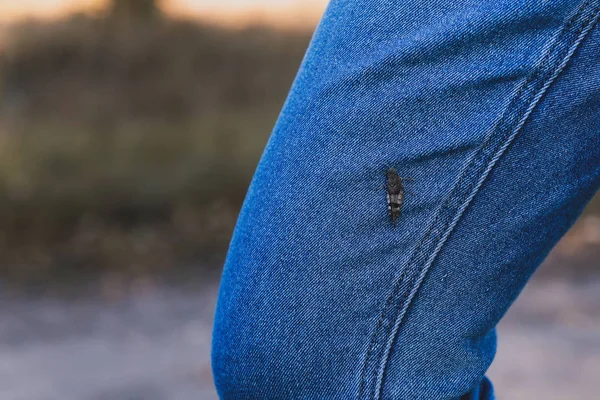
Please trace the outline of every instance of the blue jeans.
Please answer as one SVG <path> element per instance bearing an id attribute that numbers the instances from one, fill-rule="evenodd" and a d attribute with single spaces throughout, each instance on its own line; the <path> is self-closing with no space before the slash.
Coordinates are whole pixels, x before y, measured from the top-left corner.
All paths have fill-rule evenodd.
<path id="1" fill-rule="evenodd" d="M 600 13 L 600 1 L 543 0 L 333 0 L 318 28 L 253 179 L 232 240 L 221 283 L 214 328 L 213 372 L 221 399 L 494 399 L 492 387 L 484 375 L 494 358 L 496 344 L 495 327 L 541 261 L 572 224 L 600 184 L 600 29 L 595 26 Z M 396 225 L 389 219 L 386 174 L 391 167 L 397 169 L 406 190 Z"/>

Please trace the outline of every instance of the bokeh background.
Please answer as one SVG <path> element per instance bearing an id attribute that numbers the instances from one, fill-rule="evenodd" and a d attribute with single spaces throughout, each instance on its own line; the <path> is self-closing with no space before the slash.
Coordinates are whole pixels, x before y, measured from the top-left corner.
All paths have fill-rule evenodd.
<path id="1" fill-rule="evenodd" d="M 20 0 L 0 0 L 0 398 L 8 400 L 111 400 L 216 399 L 209 362 L 211 323 L 221 265 L 246 188 L 326 2 L 322 0 Z M 600 374 L 600 201 L 597 197 L 549 257 L 500 326 L 499 353 L 490 371 L 500 398 L 597 399 L 596 381 Z"/>

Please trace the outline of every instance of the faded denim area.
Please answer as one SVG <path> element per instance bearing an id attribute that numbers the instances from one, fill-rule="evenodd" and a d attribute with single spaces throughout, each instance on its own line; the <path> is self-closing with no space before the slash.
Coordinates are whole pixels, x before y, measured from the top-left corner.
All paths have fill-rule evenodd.
<path id="1" fill-rule="evenodd" d="M 599 1 L 349 1 L 333 0 L 321 22 L 260 163 L 238 221 L 223 274 L 214 329 L 213 368 L 218 392 L 223 399 L 493 399 L 493 390 L 484 375 L 495 354 L 495 326 L 546 254 L 572 223 L 600 184 L 600 33 L 594 26 L 599 16 Z M 384 185 L 387 168 L 394 166 L 401 176 L 412 178 L 396 229 L 389 220 Z"/>

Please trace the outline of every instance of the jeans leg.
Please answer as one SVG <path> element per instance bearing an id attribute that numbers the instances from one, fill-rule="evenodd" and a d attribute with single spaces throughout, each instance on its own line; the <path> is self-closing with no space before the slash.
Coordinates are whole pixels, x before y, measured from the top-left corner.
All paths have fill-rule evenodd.
<path id="1" fill-rule="evenodd" d="M 600 12 L 600 1 L 555 0 L 540 2 L 506 0 L 462 1 L 333 0 L 320 24 L 253 179 L 232 240 L 223 275 L 216 313 L 213 343 L 213 368 L 218 392 L 223 399 L 493 399 L 493 390 L 484 375 L 495 354 L 495 326 L 547 253 L 572 224 L 600 184 L 600 30 L 595 26 Z M 389 218 L 385 173 L 393 166 L 408 181 L 396 227 Z"/>

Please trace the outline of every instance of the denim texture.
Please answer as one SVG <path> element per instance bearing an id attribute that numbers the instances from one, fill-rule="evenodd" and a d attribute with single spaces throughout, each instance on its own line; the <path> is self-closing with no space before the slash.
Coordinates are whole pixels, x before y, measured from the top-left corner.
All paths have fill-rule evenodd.
<path id="1" fill-rule="evenodd" d="M 332 0 L 316 32 L 252 181 L 232 240 L 222 278 L 213 334 L 213 373 L 221 399 L 494 399 L 492 385 L 484 376 L 496 353 L 495 327 L 541 261 L 572 224 L 600 184 L 600 30 L 595 26 L 600 14 L 600 1 L 516 1 Z M 403 177 L 412 177 L 396 229 L 388 217 L 384 177 L 391 166 Z"/>

